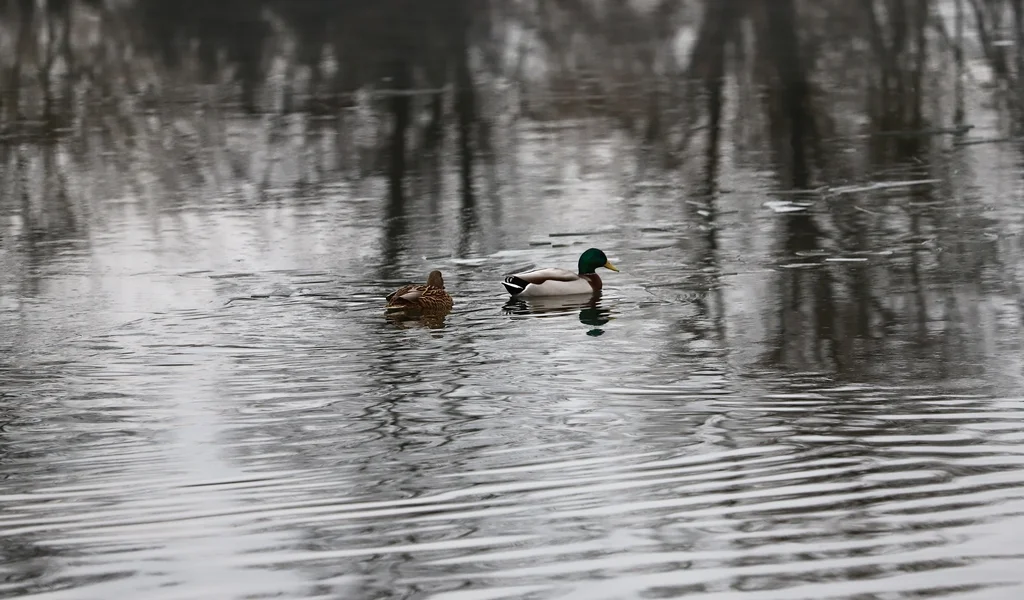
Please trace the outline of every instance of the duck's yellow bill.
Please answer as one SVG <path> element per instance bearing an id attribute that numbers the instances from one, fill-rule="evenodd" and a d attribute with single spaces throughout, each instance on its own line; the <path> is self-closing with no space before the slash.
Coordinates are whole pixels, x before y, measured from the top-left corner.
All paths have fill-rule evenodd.
<path id="1" fill-rule="evenodd" d="M 610 261 L 607 261 L 604 265 L 604 267 L 613 271 L 618 272 L 619 272 L 619 269 L 613 265 Z"/>

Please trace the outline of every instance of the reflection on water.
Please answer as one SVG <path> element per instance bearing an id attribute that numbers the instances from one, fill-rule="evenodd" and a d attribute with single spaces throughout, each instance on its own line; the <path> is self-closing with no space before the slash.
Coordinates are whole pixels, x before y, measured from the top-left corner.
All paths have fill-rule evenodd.
<path id="1" fill-rule="evenodd" d="M 1024 72 L 1020 3 L 908 1 L 746 3 L 731 1 L 660 3 L 277 2 L 68 2 L 10 2 L 0 8 L 0 374 L 0 596 L 39 598 L 412 598 L 494 600 L 502 598 L 1017 599 L 1024 591 L 1024 412 L 1021 353 L 1022 228 L 1019 73 Z M 572 266 L 587 247 L 603 247 L 621 269 L 597 297 L 508 300 L 499 276 L 532 265 Z M 437 267 L 456 304 L 444 317 L 385 314 L 385 295 Z"/>
<path id="2" fill-rule="evenodd" d="M 503 310 L 504 314 L 523 316 L 523 315 L 552 316 L 563 314 L 578 314 L 579 322 L 594 327 L 587 331 L 587 335 L 594 336 L 602 335 L 605 331 L 599 327 L 604 325 L 612 319 L 610 308 L 602 305 L 600 292 L 590 297 L 582 296 L 550 297 L 520 298 L 511 298 L 505 303 Z"/>
<path id="3" fill-rule="evenodd" d="M 443 313 L 415 311 L 392 311 L 385 314 L 385 319 L 399 328 L 407 328 L 421 326 L 433 329 L 439 329 L 444 328 L 447 313 Z"/>
<path id="4" fill-rule="evenodd" d="M 149 213 L 141 202 L 119 207 L 87 251 L 63 250 L 37 259 L 38 268 L 5 275 L 5 285 L 37 280 L 4 308 L 3 427 L 0 440 L 3 595 L 51 597 L 249 597 L 634 598 L 651 596 L 715 598 L 1014 597 L 1019 593 L 1024 474 L 1018 328 L 1009 326 L 1017 306 L 995 280 L 987 290 L 941 282 L 926 286 L 933 311 L 961 310 L 962 319 L 928 320 L 922 345 L 918 323 L 895 312 L 882 340 L 853 337 L 837 356 L 856 357 L 854 377 L 842 377 L 812 336 L 814 324 L 793 318 L 783 339 L 771 323 L 782 306 L 806 312 L 805 286 L 856 275 L 901 278 L 900 255 L 872 256 L 865 261 L 775 262 L 770 254 L 708 271 L 690 266 L 686 246 L 652 250 L 662 231 L 595 233 L 620 259 L 624 271 L 601 297 L 507 301 L 493 274 L 522 261 L 551 264 L 579 254 L 574 246 L 516 247 L 472 259 L 440 259 L 458 304 L 439 329 L 415 320 L 400 329 L 383 318 L 383 296 L 443 248 L 443 233 L 412 227 L 394 280 L 375 279 L 373 260 L 360 261 L 359 249 L 379 242 L 379 229 L 353 215 L 353 236 L 333 237 L 329 200 L 246 208 L 186 206 L 174 214 Z M 733 256 L 747 237 L 740 223 L 723 228 L 724 256 Z M 650 199 L 667 230 L 676 206 Z M 887 303 L 894 311 L 920 294 L 911 287 Z M 531 210 L 559 212 L 565 204 L 540 201 Z M 857 308 L 836 295 L 837 311 Z"/>

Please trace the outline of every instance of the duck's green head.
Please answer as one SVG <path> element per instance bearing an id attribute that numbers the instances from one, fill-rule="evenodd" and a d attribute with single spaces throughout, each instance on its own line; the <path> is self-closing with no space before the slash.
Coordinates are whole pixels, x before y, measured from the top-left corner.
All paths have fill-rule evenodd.
<path id="1" fill-rule="evenodd" d="M 603 267 L 615 271 L 619 271 L 613 264 L 609 262 L 604 252 L 595 248 L 590 248 L 583 253 L 579 260 L 578 266 L 580 274 L 588 274 L 595 273 L 596 269 Z"/>

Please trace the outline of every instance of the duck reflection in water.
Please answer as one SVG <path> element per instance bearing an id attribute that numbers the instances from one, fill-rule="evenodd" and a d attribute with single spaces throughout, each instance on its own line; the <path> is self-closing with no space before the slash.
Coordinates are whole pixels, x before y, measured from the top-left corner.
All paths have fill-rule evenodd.
<path id="1" fill-rule="evenodd" d="M 533 298 L 515 297 L 506 302 L 502 309 L 505 314 L 520 316 L 540 316 L 562 314 L 578 311 L 578 316 L 581 323 L 594 327 L 586 333 L 591 336 L 598 336 L 603 334 L 604 330 L 600 328 L 611 320 L 611 309 L 601 305 L 601 294 L 597 293 L 590 296 L 534 297 Z"/>
<path id="2" fill-rule="evenodd" d="M 385 319 L 393 325 L 401 329 L 409 329 L 421 327 L 432 329 L 443 329 L 446 325 L 445 321 L 449 311 L 437 312 L 433 312 L 411 311 L 408 310 L 404 311 L 390 311 L 385 314 Z"/>

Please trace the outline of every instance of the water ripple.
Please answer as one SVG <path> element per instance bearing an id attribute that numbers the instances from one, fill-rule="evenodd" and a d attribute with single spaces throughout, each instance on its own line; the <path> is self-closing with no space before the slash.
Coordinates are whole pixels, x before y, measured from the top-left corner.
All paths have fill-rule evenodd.
<path id="1" fill-rule="evenodd" d="M 563 265 L 579 254 L 575 236 L 522 250 L 449 258 L 433 240 L 383 269 L 363 252 L 378 243 L 379 228 L 359 228 L 324 252 L 322 215 L 307 206 L 280 225 L 296 247 L 268 254 L 252 237 L 247 211 L 215 211 L 189 242 L 142 236 L 99 239 L 91 257 L 105 268 L 84 297 L 65 291 L 82 275 L 81 254 L 68 254 L 68 274 L 4 319 L 28 333 L 0 365 L 0 596 L 43 598 L 433 598 L 450 600 L 600 598 L 1017 598 L 1024 551 L 1024 410 L 1009 331 L 969 358 L 940 365 L 956 373 L 941 377 L 916 367 L 937 363 L 901 350 L 863 363 L 894 370 L 845 378 L 811 364 L 786 369 L 771 361 L 778 349 L 745 299 L 791 275 L 752 267 L 730 279 L 686 264 L 686 254 L 652 232 L 582 223 L 627 271 L 609 276 L 608 292 L 596 303 L 506 303 L 492 271 L 526 262 Z M 427 262 L 438 264 L 456 295 L 456 308 L 439 327 L 402 327 L 383 319 L 382 295 L 408 278 L 421 278 Z M 665 201 L 665 221 L 671 228 L 678 205 Z M 121 265 L 129 254 L 145 264 Z M 137 221 L 126 232 L 149 231 Z"/>

